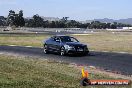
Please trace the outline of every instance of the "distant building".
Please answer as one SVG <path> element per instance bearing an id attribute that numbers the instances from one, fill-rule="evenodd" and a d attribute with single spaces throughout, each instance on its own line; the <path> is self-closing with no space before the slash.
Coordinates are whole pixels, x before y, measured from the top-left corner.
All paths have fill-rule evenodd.
<path id="1" fill-rule="evenodd" d="M 132 27 L 129 27 L 130 30 L 132 30 Z"/>
<path id="2" fill-rule="evenodd" d="M 117 27 L 117 29 L 124 29 L 125 30 L 132 29 L 132 27 Z"/>
<path id="3" fill-rule="evenodd" d="M 41 16 L 46 22 L 46 20 L 51 21 L 58 21 L 61 20 L 57 17 L 45 17 Z"/>
<path id="4" fill-rule="evenodd" d="M 43 21 L 58 21 L 61 20 L 57 17 L 49 17 L 39 16 L 45 20 Z M 34 19 L 31 17 L 26 17 L 26 19 Z"/>
<path id="5" fill-rule="evenodd" d="M 105 30 L 112 31 L 119 31 L 128 30 L 132 30 L 132 27 L 117 27 L 117 29 L 107 29 Z"/>

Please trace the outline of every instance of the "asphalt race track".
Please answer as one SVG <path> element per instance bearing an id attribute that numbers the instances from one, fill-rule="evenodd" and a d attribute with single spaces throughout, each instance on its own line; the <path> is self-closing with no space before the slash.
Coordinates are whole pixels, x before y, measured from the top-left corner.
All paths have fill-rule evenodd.
<path id="1" fill-rule="evenodd" d="M 132 54 L 125 54 L 117 53 L 101 52 L 97 52 L 91 51 L 91 55 L 89 56 L 61 56 L 54 54 L 45 54 L 43 53 L 43 49 L 41 48 L 30 47 L 14 46 L 0 46 L 0 52 L 4 52 L 15 53 L 21 55 L 33 56 L 42 57 L 45 59 L 55 60 L 60 61 L 62 61 L 70 63 L 75 63 L 79 65 L 88 65 L 88 66 L 90 65 L 102 68 L 106 70 L 108 70 L 118 72 L 124 75 L 132 75 Z"/>

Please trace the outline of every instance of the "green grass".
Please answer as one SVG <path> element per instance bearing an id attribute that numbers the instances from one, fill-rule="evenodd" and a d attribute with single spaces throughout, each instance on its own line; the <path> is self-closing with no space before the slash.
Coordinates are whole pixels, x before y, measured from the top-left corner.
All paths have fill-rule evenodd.
<path id="1" fill-rule="evenodd" d="M 76 67 L 70 67 L 69 64 L 63 63 L 59 63 L 57 62 L 40 59 L 28 57 L 22 57 L 10 56 L 0 55 L 0 88 L 82 88 L 82 86 L 80 84 L 81 75 L 81 71 Z M 102 75 L 97 73 L 95 74 L 90 74 L 90 79 L 114 79 L 106 75 Z M 120 86 L 92 86 L 87 88 L 129 88 L 127 85 L 126 87 Z"/>
<path id="2" fill-rule="evenodd" d="M 122 52 L 120 51 L 124 52 L 128 52 L 132 53 L 132 33 L 130 32 L 125 32 L 119 33 L 121 32 L 116 33 L 106 32 L 99 32 L 101 33 L 97 33 L 89 35 L 71 35 L 73 36 L 80 40 L 80 42 L 82 42 L 89 45 L 90 50 L 103 51 L 107 51 L 114 52 L 112 51 Z M 21 35 L 17 34 L 0 34 L 0 45 L 14 45 L 25 46 L 29 46 L 42 47 L 42 40 L 44 40 L 48 38 L 53 35 L 42 34 L 44 35 L 40 34 L 42 35 L 36 34 L 38 35 L 34 34 L 28 34 L 24 35 L 26 34 Z"/>
<path id="3" fill-rule="evenodd" d="M 41 47 L 42 46 L 42 42 L 43 40 L 48 38 L 50 35 L 45 35 L 47 34 L 41 35 L 32 34 L 26 35 L 21 35 L 17 34 L 19 35 L 15 34 L 10 34 L 12 35 L 8 34 L 9 35 L 5 34 L 6 35 L 0 34 L 0 45 L 11 45 L 26 46 L 30 46 Z"/>
<path id="4" fill-rule="evenodd" d="M 112 51 L 121 52 L 128 52 L 132 53 L 132 33 L 113 33 L 115 34 L 108 32 L 102 32 L 104 33 L 90 34 L 92 35 L 82 36 L 74 36 L 82 42 L 86 44 L 89 44 L 90 45 L 90 49 L 100 51 L 109 51 L 114 52 Z"/>

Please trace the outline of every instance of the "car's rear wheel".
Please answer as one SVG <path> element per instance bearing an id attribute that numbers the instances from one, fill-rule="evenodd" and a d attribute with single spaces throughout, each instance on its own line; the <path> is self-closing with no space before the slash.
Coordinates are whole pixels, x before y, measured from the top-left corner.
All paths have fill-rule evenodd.
<path id="1" fill-rule="evenodd" d="M 89 51 L 88 51 L 84 53 L 85 56 L 89 55 Z"/>
<path id="2" fill-rule="evenodd" d="M 90 55 L 90 51 L 88 49 L 87 54 L 88 55 Z"/>
<path id="3" fill-rule="evenodd" d="M 44 45 L 43 51 L 46 55 L 47 54 L 49 53 L 48 48 L 48 46 L 46 45 Z"/>
<path id="4" fill-rule="evenodd" d="M 65 48 L 63 47 L 61 47 L 60 54 L 62 56 L 66 55 L 65 54 Z"/>

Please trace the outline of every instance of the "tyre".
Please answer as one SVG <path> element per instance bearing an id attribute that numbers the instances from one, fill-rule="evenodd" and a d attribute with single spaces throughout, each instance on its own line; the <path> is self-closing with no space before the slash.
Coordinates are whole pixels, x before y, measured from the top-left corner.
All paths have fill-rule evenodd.
<path id="1" fill-rule="evenodd" d="M 47 54 L 49 53 L 48 48 L 48 46 L 46 45 L 44 45 L 43 51 L 46 55 Z"/>
<path id="2" fill-rule="evenodd" d="M 63 47 L 61 47 L 60 54 L 61 56 L 65 56 L 65 48 Z"/>
<path id="3" fill-rule="evenodd" d="M 88 49 L 87 55 L 90 56 L 90 51 Z"/>
<path id="4" fill-rule="evenodd" d="M 89 55 L 87 56 L 91 55 L 90 54 L 89 50 L 86 51 L 82 54 L 85 56 Z"/>

